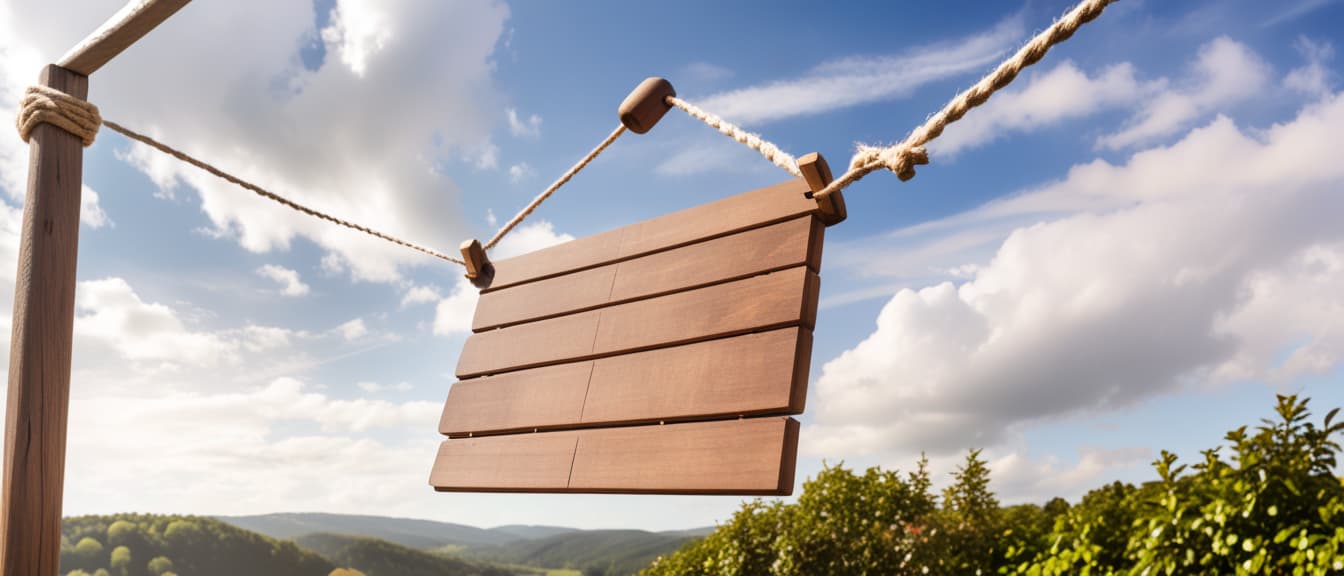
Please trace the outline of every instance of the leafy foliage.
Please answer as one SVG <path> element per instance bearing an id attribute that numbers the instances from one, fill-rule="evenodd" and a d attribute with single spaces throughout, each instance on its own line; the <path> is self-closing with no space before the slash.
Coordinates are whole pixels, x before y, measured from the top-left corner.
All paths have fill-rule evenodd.
<path id="1" fill-rule="evenodd" d="M 1332 439 L 1344 426 L 1334 421 L 1339 409 L 1332 410 L 1319 426 L 1311 422 L 1306 399 L 1280 395 L 1275 417 L 1249 432 L 1245 426 L 1226 434 L 1231 459 L 1223 459 L 1220 448 L 1203 452 L 1201 461 L 1187 467 L 1166 451 L 1154 464 L 1159 479 L 1139 487 L 1118 482 L 1092 490 L 1074 507 L 1057 497 L 1044 505 L 1000 506 L 990 487 L 989 470 L 977 451 L 971 451 L 938 502 L 931 494 L 924 460 L 911 475 L 871 468 L 861 475 L 839 466 L 827 468 L 805 484 L 797 503 L 750 501 L 711 535 L 655 562 L 642 573 L 649 575 L 967 574 L 1082 575 L 1231 574 L 1319 575 L 1344 573 L 1344 486 L 1334 473 L 1340 446 Z"/>

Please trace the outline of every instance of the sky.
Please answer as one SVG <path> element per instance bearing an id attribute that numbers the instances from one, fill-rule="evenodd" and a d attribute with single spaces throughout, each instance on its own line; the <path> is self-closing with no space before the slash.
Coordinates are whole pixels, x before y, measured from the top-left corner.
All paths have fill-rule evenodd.
<path id="1" fill-rule="evenodd" d="M 969 449 L 982 449 L 1003 502 L 1075 499 L 1103 482 L 1152 480 L 1152 463 L 1165 448 L 1191 461 L 1231 429 L 1271 415 L 1274 394 L 1308 395 L 1318 416 L 1344 403 L 1344 167 L 1335 143 L 1344 126 L 1344 1 L 1120 1 L 929 146 L 931 161 L 908 183 L 877 172 L 845 190 L 850 219 L 827 230 L 821 300 L 798 466 L 798 484 L 828 465 L 911 469 L 923 451 L 941 484 Z M 890 3 L 823 11 L 801 1 L 653 4 L 406 0 L 194 2 L 91 78 L 90 97 L 105 116 L 312 206 L 444 251 L 491 233 L 616 126 L 617 104 L 645 76 L 666 76 L 683 96 L 798 155 L 818 150 L 839 170 L 859 143 L 893 143 L 1070 7 L 1062 1 Z M 534 524 L 662 530 L 712 525 L 731 516 L 742 497 L 437 494 L 426 483 L 437 444 L 437 422 L 476 299 L 460 268 L 297 214 L 105 130 L 85 155 L 64 513 L 68 515 L 127 512 L 237 514 L 314 511 L 416 517 L 474 525 Z M 675 110 L 647 135 L 626 135 L 502 243 L 492 257 L 518 254 L 785 180 L 787 173 Z M 11 117 L 24 86 L 121 6 L 117 0 L 0 1 L 0 116 Z M 28 150 L 13 131 L 0 134 L 0 310 L 11 310 Z"/>

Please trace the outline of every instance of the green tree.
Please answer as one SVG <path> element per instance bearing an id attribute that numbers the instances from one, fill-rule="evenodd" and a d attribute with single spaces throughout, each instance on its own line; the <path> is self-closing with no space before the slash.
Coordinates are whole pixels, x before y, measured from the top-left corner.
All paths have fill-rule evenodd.
<path id="1" fill-rule="evenodd" d="M 162 576 L 166 573 L 172 572 L 173 568 L 173 562 L 168 557 L 162 556 L 157 556 L 150 560 L 147 566 L 148 571 L 151 576 Z"/>
<path id="2" fill-rule="evenodd" d="M 118 546 L 112 550 L 109 565 L 110 568 L 122 576 L 127 576 L 129 572 L 132 560 L 131 550 L 125 546 Z"/>
<path id="3" fill-rule="evenodd" d="M 73 564 L 75 568 L 83 570 L 93 570 L 103 565 L 106 560 L 106 556 L 104 547 L 102 543 L 93 537 L 84 537 L 78 541 L 73 550 L 72 556 L 74 560 Z"/>

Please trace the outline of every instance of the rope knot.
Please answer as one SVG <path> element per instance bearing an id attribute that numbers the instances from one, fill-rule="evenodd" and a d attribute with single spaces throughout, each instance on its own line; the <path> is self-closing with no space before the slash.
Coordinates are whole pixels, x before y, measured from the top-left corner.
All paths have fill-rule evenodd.
<path id="1" fill-rule="evenodd" d="M 916 175 L 915 165 L 925 165 L 929 163 L 928 153 L 923 146 L 908 146 L 904 144 L 898 144 L 888 147 L 879 147 L 860 145 L 856 153 L 852 159 L 850 169 L 854 170 L 875 164 L 888 169 L 896 174 L 901 181 L 908 181 Z"/>
<path id="2" fill-rule="evenodd" d="M 102 122 L 97 106 L 93 104 L 50 87 L 38 85 L 28 87 L 21 101 L 16 126 L 23 141 L 28 142 L 33 130 L 42 123 L 48 123 L 58 127 L 80 138 L 85 147 L 92 145 Z"/>

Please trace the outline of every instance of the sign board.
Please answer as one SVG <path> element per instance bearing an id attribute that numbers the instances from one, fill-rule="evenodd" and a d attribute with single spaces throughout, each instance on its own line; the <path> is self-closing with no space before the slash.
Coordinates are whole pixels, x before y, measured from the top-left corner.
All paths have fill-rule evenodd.
<path id="1" fill-rule="evenodd" d="M 498 262 L 480 299 L 444 410 L 439 431 L 449 438 L 441 444 L 429 481 L 438 491 L 787 495 L 792 491 L 799 427 L 790 416 L 802 413 L 805 404 L 825 223 L 806 181 L 794 180 Z"/>

